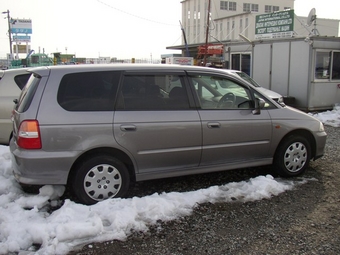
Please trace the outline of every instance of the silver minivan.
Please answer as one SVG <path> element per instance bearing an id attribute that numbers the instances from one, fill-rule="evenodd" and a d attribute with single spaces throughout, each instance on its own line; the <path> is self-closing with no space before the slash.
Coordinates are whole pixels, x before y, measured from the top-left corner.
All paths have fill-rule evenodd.
<path id="1" fill-rule="evenodd" d="M 283 176 L 295 176 L 303 173 L 308 166 L 310 160 L 323 156 L 327 136 L 320 121 L 306 114 L 288 106 L 282 106 L 239 77 L 220 70 L 203 67 L 168 65 L 108 64 L 110 65 L 86 65 L 42 67 L 31 70 L 33 74 L 21 94 L 13 112 L 13 137 L 10 144 L 14 174 L 17 181 L 23 185 L 69 185 L 78 201 L 85 204 L 92 204 L 105 199 L 125 196 L 132 182 L 153 179 L 265 165 L 273 165 L 272 170 Z M 222 85 L 224 90 L 217 90 L 216 83 Z"/>

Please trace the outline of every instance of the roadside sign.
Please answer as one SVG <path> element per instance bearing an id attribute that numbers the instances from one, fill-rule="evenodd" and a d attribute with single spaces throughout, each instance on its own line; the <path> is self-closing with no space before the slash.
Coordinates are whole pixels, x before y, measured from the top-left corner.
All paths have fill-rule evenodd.
<path id="1" fill-rule="evenodd" d="M 284 11 L 280 11 L 272 13 L 264 14 L 256 16 L 255 33 L 255 39 L 263 39 L 282 38 L 293 37 L 294 27 L 294 10 L 288 10 Z"/>
<path id="2" fill-rule="evenodd" d="M 29 36 L 20 36 L 14 35 L 13 37 L 13 41 L 18 43 L 21 42 L 31 42 L 31 37 Z"/>
<path id="3" fill-rule="evenodd" d="M 10 21 L 11 33 L 16 34 L 32 34 L 32 20 L 30 19 L 15 19 L 11 18 Z"/>
<path id="4" fill-rule="evenodd" d="M 22 53 L 28 53 L 30 50 L 30 45 L 13 45 L 13 52 Z"/>

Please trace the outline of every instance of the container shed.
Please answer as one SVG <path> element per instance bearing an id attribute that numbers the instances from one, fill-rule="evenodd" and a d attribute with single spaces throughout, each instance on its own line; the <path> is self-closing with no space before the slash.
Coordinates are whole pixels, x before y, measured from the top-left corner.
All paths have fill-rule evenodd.
<path id="1" fill-rule="evenodd" d="M 311 37 L 258 40 L 243 42 L 231 42 L 226 45 L 225 61 L 229 64 L 229 68 L 242 70 L 247 72 L 262 86 L 277 92 L 284 96 L 288 104 L 304 111 L 316 111 L 332 109 L 335 103 L 340 103 L 340 37 L 314 36 L 309 36 Z M 235 56 L 241 55 L 240 66 L 235 66 Z M 242 58 L 242 55 L 247 56 L 251 57 Z"/>

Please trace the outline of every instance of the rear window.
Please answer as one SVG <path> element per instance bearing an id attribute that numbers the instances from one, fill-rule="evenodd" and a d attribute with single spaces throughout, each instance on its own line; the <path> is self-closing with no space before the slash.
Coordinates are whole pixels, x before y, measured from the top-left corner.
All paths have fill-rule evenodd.
<path id="1" fill-rule="evenodd" d="M 120 71 L 104 71 L 102 72 L 97 72 L 75 73 L 65 75 L 62 79 L 58 90 L 57 99 L 58 102 L 61 107 L 68 111 L 113 111 L 120 77 Z"/>

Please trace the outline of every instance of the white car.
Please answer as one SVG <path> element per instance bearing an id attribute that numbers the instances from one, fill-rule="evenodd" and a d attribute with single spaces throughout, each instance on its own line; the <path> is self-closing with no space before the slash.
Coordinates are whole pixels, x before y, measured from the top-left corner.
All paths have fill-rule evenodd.
<path id="1" fill-rule="evenodd" d="M 17 68 L 19 69 L 14 69 L 0 70 L 0 144 L 8 145 L 12 134 L 12 128 L 11 115 L 14 105 L 13 100 L 18 98 L 22 90 L 25 85 L 31 74 L 31 73 L 27 72 L 28 68 Z"/>
<path id="2" fill-rule="evenodd" d="M 245 80 L 251 84 L 256 87 L 256 89 L 274 100 L 279 103 L 282 104 L 284 104 L 283 96 L 278 93 L 271 90 L 265 88 L 261 86 L 253 79 L 250 76 L 243 72 L 238 70 L 232 70 L 226 69 L 228 70 L 222 69 L 225 71 L 231 74 L 236 75 L 240 77 Z"/>

